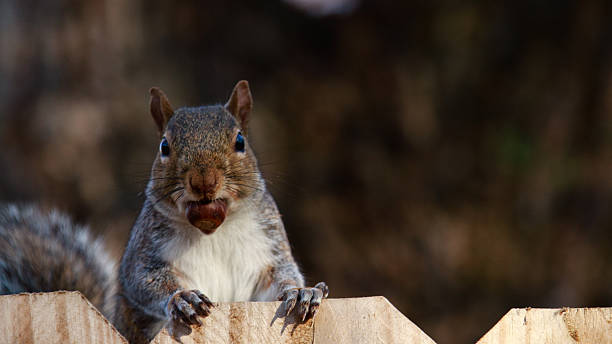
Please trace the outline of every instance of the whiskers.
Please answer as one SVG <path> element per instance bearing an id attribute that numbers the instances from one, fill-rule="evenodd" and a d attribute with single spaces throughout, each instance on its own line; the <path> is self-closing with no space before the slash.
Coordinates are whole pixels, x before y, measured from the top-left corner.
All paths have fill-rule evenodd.
<path id="1" fill-rule="evenodd" d="M 164 191 L 165 188 L 178 185 L 182 181 L 182 177 L 170 176 L 164 176 L 167 171 L 160 168 L 154 168 L 146 173 L 141 173 L 126 175 L 125 176 L 131 185 L 132 183 L 137 189 L 142 190 L 137 193 L 139 197 L 146 196 L 146 190 L 150 182 L 153 187 L 151 190 L 154 195 Z"/>
<path id="2" fill-rule="evenodd" d="M 174 203 L 178 203 L 184 196 L 185 194 L 185 190 L 183 187 L 183 189 L 178 191 L 178 196 L 174 199 Z"/>
<path id="3" fill-rule="evenodd" d="M 262 189 L 272 190 L 274 194 L 281 194 L 285 197 L 290 198 L 295 198 L 300 194 L 307 194 L 306 189 L 300 184 L 290 181 L 291 178 L 285 173 L 280 172 L 276 169 L 265 168 L 271 166 L 276 165 L 277 161 L 268 161 L 264 162 L 259 162 L 258 167 L 264 167 L 265 171 L 262 172 L 258 170 L 254 171 L 250 166 L 244 167 L 240 162 L 227 169 L 231 171 L 227 173 L 226 176 L 235 177 L 238 184 L 247 184 L 245 188 L 252 188 L 252 185 L 258 185 L 257 189 L 261 190 Z M 240 187 L 243 185 L 237 185 L 234 187 Z M 252 179 L 258 179 L 256 181 Z"/>
<path id="4" fill-rule="evenodd" d="M 223 189 L 230 193 L 236 198 L 243 199 L 254 193 L 262 193 L 266 191 L 265 182 L 256 165 L 247 158 L 231 162 L 223 171 Z M 154 168 L 150 180 L 150 187 L 146 192 L 153 205 L 168 199 L 176 204 L 189 195 L 191 195 L 185 182 L 185 178 L 184 174 L 188 171 L 174 171 L 182 176 L 178 177 L 174 174 L 173 176 L 163 176 L 164 170 L 156 171 Z M 202 166 L 203 170 L 206 167 Z"/>
<path id="5" fill-rule="evenodd" d="M 243 164 L 242 159 L 228 166 L 224 172 L 225 188 L 239 197 L 243 197 L 252 192 L 256 191 L 261 192 L 265 192 L 265 187 L 260 173 L 255 166 L 248 164 Z"/>
<path id="6" fill-rule="evenodd" d="M 154 187 L 149 190 L 151 195 L 156 198 L 153 201 L 153 205 L 155 205 L 169 197 L 171 198 L 174 203 L 175 203 L 183 197 L 185 193 L 185 188 L 183 185 L 182 181 L 175 182 Z M 176 196 L 172 197 L 174 196 L 176 192 Z"/>

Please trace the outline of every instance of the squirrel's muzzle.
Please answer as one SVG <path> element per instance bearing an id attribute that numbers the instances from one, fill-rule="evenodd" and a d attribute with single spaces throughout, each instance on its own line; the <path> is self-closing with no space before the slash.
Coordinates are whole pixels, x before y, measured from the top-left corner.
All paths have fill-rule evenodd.
<path id="1" fill-rule="evenodd" d="M 210 168 L 212 169 L 207 169 L 204 173 L 200 173 L 194 170 L 188 172 L 187 177 L 189 188 L 192 193 L 199 196 L 209 199 L 214 199 L 218 189 L 220 185 L 221 173 L 219 170 Z"/>

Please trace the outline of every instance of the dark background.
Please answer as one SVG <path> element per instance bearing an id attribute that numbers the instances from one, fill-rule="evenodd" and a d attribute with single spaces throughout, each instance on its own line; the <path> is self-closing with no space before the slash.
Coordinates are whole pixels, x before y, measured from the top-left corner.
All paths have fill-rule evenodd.
<path id="1" fill-rule="evenodd" d="M 610 1 L 361 1 L 336 0 L 340 7 L 305 9 L 282 1 L 205 2 L 199 1 L 0 1 L 0 198 L 5 201 L 32 201 L 61 208 L 101 233 L 118 256 L 141 204 L 141 196 L 158 143 L 155 126 L 148 113 L 148 88 L 155 85 L 164 89 L 175 106 L 225 102 L 237 80 L 249 79 L 255 102 L 250 138 L 258 154 L 262 169 L 281 210 L 295 254 L 311 283 L 327 280 L 333 297 L 383 295 L 439 343 L 468 343 L 479 339 L 510 307 L 612 306 L 611 224 L 612 188 L 612 27 Z"/>

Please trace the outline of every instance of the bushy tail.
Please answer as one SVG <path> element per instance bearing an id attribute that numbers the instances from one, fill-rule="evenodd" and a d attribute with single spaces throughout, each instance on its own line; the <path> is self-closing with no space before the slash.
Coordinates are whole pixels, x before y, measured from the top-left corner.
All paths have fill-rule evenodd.
<path id="1" fill-rule="evenodd" d="M 87 228 L 73 224 L 69 217 L 55 210 L 45 211 L 33 206 L 0 205 L 0 294 L 11 294 L 25 292 L 44 292 L 60 290 L 77 290 L 84 294 L 94 306 L 98 308 L 108 319 L 112 319 L 113 304 L 116 281 L 115 263 L 108 255 L 99 239 L 93 240 Z"/>

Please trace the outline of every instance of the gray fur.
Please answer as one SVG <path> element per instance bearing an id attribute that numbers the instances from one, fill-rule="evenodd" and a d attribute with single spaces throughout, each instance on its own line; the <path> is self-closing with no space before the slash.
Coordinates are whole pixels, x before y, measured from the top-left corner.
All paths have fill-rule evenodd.
<path id="1" fill-rule="evenodd" d="M 55 210 L 46 211 L 34 206 L 5 205 L 0 207 L 0 294 L 12 294 L 24 292 L 42 292 L 60 290 L 77 290 L 84 294 L 106 317 L 112 317 L 116 279 L 115 262 L 108 256 L 100 239 L 93 239 L 87 228 L 73 224 L 69 217 Z"/>

